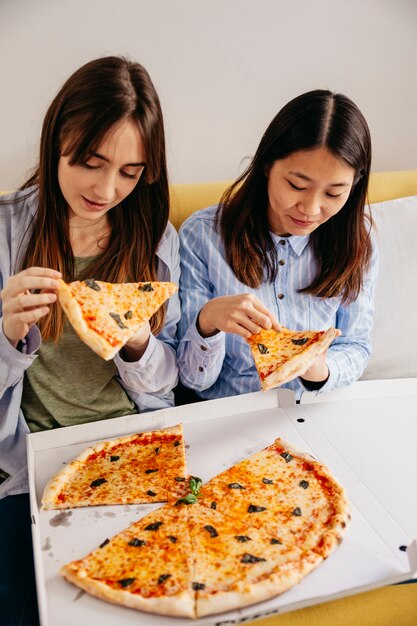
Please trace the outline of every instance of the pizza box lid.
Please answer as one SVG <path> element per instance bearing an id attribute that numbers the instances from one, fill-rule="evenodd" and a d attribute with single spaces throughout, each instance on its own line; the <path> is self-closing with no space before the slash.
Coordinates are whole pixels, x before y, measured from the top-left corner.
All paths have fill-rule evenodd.
<path id="1" fill-rule="evenodd" d="M 60 511 L 39 511 L 43 490 L 50 477 L 86 447 L 98 441 L 146 430 L 164 428 L 181 422 L 184 426 L 188 471 L 205 481 L 231 465 L 268 445 L 278 436 L 325 463 L 346 489 L 352 508 L 352 522 L 343 542 L 336 552 L 292 589 L 270 600 L 234 611 L 195 620 L 140 613 L 140 623 L 145 626 L 181 626 L 187 624 L 236 624 L 334 599 L 412 578 L 417 570 L 417 516 L 415 446 L 417 435 L 417 379 L 368 381 L 321 396 L 304 394 L 301 404 L 296 404 L 292 392 L 284 389 L 261 392 L 195 404 L 28 435 L 27 440 L 33 540 L 41 626 L 72 626 L 76 622 L 104 626 L 123 626 L 137 621 L 139 612 L 100 601 L 62 579 L 58 571 L 63 564 L 84 556 L 102 542 L 160 505 L 129 505 L 92 507 Z"/>

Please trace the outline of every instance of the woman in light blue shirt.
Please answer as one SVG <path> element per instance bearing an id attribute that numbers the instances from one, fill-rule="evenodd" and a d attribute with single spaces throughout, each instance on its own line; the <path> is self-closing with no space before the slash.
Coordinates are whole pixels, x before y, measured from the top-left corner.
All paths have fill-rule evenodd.
<path id="1" fill-rule="evenodd" d="M 334 326 L 341 332 L 327 351 L 318 357 L 303 375 L 286 384 L 299 397 L 305 389 L 321 392 L 352 383 L 361 375 L 369 359 L 375 282 L 377 273 L 377 255 L 370 220 L 364 212 L 371 162 L 371 140 L 367 123 L 356 105 L 348 97 L 323 90 L 316 90 L 302 95 L 289 102 L 270 123 L 248 168 L 224 194 L 219 205 L 198 211 L 185 221 L 180 231 L 181 280 L 180 289 L 182 312 L 179 328 L 178 362 L 182 384 L 196 391 L 201 398 L 210 399 L 260 390 L 260 382 L 245 338 L 263 328 L 279 329 L 281 325 L 296 330 L 319 330 Z"/>
<path id="2" fill-rule="evenodd" d="M 169 200 L 163 120 L 158 96 L 147 72 L 141 65 L 119 57 L 105 57 L 85 64 L 66 81 L 47 111 L 42 130 L 39 164 L 32 177 L 16 192 L 0 199 L 0 553 L 3 566 L 0 573 L 0 621 L 5 624 L 34 625 L 37 621 L 32 560 L 25 438 L 27 432 L 99 420 L 171 406 L 178 373 L 175 354 L 179 301 L 176 295 L 148 321 L 112 360 L 104 361 L 80 341 L 65 320 L 61 308 L 56 305 L 57 279 L 62 276 L 66 282 L 89 277 L 110 282 L 168 281 L 179 282 L 178 236 L 168 221 Z"/>

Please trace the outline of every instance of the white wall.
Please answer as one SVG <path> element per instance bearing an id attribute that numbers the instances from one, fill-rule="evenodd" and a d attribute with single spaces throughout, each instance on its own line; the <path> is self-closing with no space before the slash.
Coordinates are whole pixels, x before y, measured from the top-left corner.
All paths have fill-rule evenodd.
<path id="1" fill-rule="evenodd" d="M 265 127 L 285 102 L 302 92 L 315 88 L 327 88 L 345 93 L 357 103 L 367 118 L 373 135 L 374 170 L 417 169 L 417 0 L 0 0 L 0 189 L 16 187 L 35 160 L 41 124 L 47 106 L 64 80 L 82 63 L 105 54 L 126 54 L 143 63 L 150 73 L 160 95 L 165 115 L 170 173 L 172 182 L 221 180 L 235 177 L 243 167 L 243 157 L 253 154 Z"/>

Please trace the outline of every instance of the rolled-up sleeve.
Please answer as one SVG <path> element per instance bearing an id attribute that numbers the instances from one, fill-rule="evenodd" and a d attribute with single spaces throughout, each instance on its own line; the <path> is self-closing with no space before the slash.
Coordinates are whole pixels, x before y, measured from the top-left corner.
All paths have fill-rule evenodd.
<path id="1" fill-rule="evenodd" d="M 184 223 L 179 233 L 180 243 L 181 271 L 180 287 L 181 315 L 179 326 L 179 343 L 177 351 L 177 355 L 180 379 L 183 384 L 197 391 L 201 391 L 212 386 L 220 375 L 225 355 L 225 334 L 220 332 L 211 337 L 203 338 L 199 333 L 196 326 L 197 317 L 202 307 L 213 298 L 213 287 L 209 279 L 208 270 L 210 266 L 210 256 L 215 264 L 217 256 L 217 250 L 210 251 L 212 244 L 209 238 L 209 229 L 205 228 L 204 221 L 191 218 Z"/>

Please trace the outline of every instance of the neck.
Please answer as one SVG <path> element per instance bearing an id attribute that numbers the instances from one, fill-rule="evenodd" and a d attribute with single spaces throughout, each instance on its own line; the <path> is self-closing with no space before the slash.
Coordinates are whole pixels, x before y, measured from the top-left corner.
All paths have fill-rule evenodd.
<path id="1" fill-rule="evenodd" d="M 74 220 L 70 220 L 69 227 L 70 235 L 70 239 L 74 256 L 91 256 L 101 254 L 107 247 L 111 230 L 106 214 L 97 220 L 85 224 L 80 224 L 80 220 L 74 224 Z"/>

